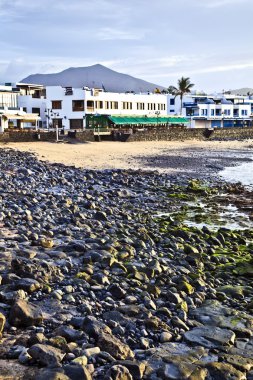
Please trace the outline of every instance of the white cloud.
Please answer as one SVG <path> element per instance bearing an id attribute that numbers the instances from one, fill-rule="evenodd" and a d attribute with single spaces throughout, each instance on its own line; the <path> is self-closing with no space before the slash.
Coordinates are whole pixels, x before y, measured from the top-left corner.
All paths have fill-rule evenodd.
<path id="1" fill-rule="evenodd" d="M 217 8 L 226 6 L 235 5 L 239 6 L 243 4 L 244 3 L 250 2 L 252 0 L 210 0 L 206 1 L 202 0 L 195 0 L 195 3 L 198 3 L 196 4 L 206 8 Z"/>
<path id="2" fill-rule="evenodd" d="M 104 27 L 106 28 L 101 28 L 97 33 L 97 38 L 103 41 L 110 40 L 140 40 L 144 37 L 144 32 L 142 31 L 143 32 L 135 31 L 137 32 L 125 30 L 116 29 L 118 28 Z"/>

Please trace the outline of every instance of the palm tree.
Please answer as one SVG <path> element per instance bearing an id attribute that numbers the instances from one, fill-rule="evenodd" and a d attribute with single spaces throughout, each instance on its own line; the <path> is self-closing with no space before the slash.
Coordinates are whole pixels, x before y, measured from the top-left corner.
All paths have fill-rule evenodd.
<path id="1" fill-rule="evenodd" d="M 182 114 L 183 98 L 184 95 L 191 92 L 191 88 L 195 85 L 190 82 L 190 78 L 188 77 L 183 77 L 178 80 L 178 87 L 173 86 L 169 86 L 168 91 L 171 94 L 175 96 L 175 98 L 178 96 L 180 96 L 181 107 L 180 108 L 180 114 Z"/>

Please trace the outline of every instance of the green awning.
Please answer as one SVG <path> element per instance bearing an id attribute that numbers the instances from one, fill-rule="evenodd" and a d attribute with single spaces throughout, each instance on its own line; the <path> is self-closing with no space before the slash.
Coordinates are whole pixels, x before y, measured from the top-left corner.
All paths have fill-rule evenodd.
<path id="1" fill-rule="evenodd" d="M 148 125 L 155 124 L 153 125 L 170 124 L 184 124 L 189 123 L 189 120 L 185 118 L 181 117 L 174 117 L 168 116 L 156 117 L 134 116 L 109 116 L 108 118 L 113 124 L 118 125 Z"/>

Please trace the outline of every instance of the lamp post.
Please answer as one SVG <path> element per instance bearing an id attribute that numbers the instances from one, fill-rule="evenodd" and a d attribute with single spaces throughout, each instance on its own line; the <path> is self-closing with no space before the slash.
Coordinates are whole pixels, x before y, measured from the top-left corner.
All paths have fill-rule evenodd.
<path id="1" fill-rule="evenodd" d="M 225 114 L 223 110 L 221 113 L 221 128 L 224 128 L 224 114 Z"/>
<path id="2" fill-rule="evenodd" d="M 51 110 L 51 117 L 54 117 L 55 122 L 56 138 L 56 142 L 60 141 L 59 140 L 58 131 L 58 122 L 57 118 L 59 115 L 60 114 Z"/>
<path id="3" fill-rule="evenodd" d="M 158 118 L 160 114 L 160 111 L 156 111 L 155 113 L 157 117 L 157 128 L 158 126 Z"/>
<path id="4" fill-rule="evenodd" d="M 47 122 L 47 128 L 49 131 L 49 126 L 50 114 L 51 110 L 52 109 L 49 108 L 45 109 L 45 111 Z"/>
<path id="5" fill-rule="evenodd" d="M 86 128 L 86 115 L 84 115 L 83 118 L 83 130 L 87 129 Z"/>

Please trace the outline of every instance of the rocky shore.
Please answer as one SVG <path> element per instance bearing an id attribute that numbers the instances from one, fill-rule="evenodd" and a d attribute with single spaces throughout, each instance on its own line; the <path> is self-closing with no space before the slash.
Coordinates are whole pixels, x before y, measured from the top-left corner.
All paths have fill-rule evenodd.
<path id="1" fill-rule="evenodd" d="M 218 182 L 191 180 L 153 171 L 115 170 L 95 171 L 38 161 L 33 154 L 6 149 L 0 151 L 1 210 L 0 217 L 0 330 L 1 334 L 0 353 L 0 379 L 73 380 L 132 380 L 188 379 L 192 380 L 253 379 L 253 201 L 252 192 L 239 185 L 225 185 Z"/>

